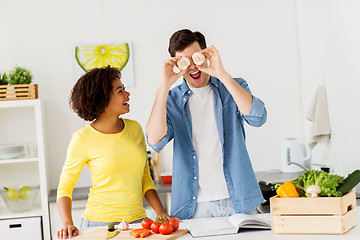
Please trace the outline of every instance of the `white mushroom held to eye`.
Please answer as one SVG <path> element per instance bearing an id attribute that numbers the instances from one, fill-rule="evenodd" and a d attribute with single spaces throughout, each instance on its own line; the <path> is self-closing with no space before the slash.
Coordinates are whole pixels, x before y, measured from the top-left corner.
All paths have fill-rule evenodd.
<path id="1" fill-rule="evenodd" d="M 177 62 L 177 65 L 179 69 L 183 70 L 187 69 L 190 64 L 190 62 L 189 58 L 185 57 L 181 57 Z"/>
<path id="2" fill-rule="evenodd" d="M 199 52 L 195 52 L 192 56 L 193 61 L 195 64 L 196 65 L 201 65 L 203 64 L 205 60 L 205 56 L 201 53 Z"/>
<path id="3" fill-rule="evenodd" d="M 310 196 L 312 197 L 318 197 L 318 194 L 322 193 L 321 192 L 321 188 L 319 186 L 315 185 L 310 185 L 312 186 L 308 186 L 306 190 L 307 193 L 312 195 Z"/>

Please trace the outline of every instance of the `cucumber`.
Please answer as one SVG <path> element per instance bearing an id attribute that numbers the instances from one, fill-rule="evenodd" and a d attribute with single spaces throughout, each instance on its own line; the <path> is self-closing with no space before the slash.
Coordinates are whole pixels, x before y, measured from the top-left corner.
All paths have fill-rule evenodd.
<path id="1" fill-rule="evenodd" d="M 347 178 L 345 178 L 343 183 L 338 186 L 336 190 L 341 192 L 343 196 L 344 195 L 346 194 L 355 187 L 360 181 L 360 170 L 358 169 L 356 170 L 347 176 Z"/>

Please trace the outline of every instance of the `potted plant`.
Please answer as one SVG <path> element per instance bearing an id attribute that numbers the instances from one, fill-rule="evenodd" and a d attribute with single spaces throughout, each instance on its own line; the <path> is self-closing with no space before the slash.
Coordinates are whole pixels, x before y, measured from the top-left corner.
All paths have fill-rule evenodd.
<path id="1" fill-rule="evenodd" d="M 12 84 L 30 84 L 32 80 L 33 76 L 30 71 L 28 69 L 17 66 L 16 68 L 11 71 L 10 72 L 8 78 L 9 76 L 9 83 Z"/>
<path id="2" fill-rule="evenodd" d="M 10 82 L 8 82 L 8 78 L 6 74 L 6 72 L 4 72 L 1 76 L 1 72 L 0 75 L 0 85 L 6 85 Z"/>

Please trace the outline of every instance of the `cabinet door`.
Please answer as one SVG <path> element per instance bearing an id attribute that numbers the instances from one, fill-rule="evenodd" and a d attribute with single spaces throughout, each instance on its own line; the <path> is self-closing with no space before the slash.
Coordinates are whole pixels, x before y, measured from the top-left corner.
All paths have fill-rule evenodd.
<path id="1" fill-rule="evenodd" d="M 41 217 L 33 217 L 31 218 L 24 218 L 14 219 L 0 220 L 0 227 L 1 239 L 12 240 L 26 239 L 27 240 L 37 240 L 42 239 L 41 221 Z"/>

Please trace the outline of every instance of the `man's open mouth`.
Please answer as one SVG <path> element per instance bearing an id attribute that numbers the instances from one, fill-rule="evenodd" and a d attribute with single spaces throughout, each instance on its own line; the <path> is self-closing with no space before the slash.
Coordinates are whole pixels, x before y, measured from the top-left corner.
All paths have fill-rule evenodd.
<path id="1" fill-rule="evenodd" d="M 198 69 L 198 71 L 191 73 L 190 72 L 190 76 L 194 79 L 199 79 L 201 75 L 201 73 Z"/>

